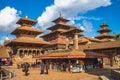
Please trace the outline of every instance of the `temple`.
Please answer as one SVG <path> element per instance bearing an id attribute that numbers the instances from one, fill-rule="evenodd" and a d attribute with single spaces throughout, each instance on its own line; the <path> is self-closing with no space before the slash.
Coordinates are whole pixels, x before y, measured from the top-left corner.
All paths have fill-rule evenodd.
<path id="1" fill-rule="evenodd" d="M 101 32 L 99 33 L 101 34 L 94 38 L 85 37 L 85 36 L 80 33 L 84 31 L 80 29 L 78 29 L 74 26 L 68 25 L 66 22 L 70 21 L 66 19 L 65 19 L 60 15 L 57 19 L 53 21 L 56 24 L 53 26 L 46 29 L 53 31 L 47 34 L 42 36 L 43 39 L 51 43 L 51 45 L 47 46 L 48 45 L 44 46 L 45 51 L 46 49 L 45 55 L 41 55 L 40 58 L 44 61 L 59 63 L 65 62 L 68 63 L 70 62 L 73 63 L 77 62 L 83 65 L 93 65 L 97 63 L 97 62 L 101 62 L 107 64 L 107 63 L 112 65 L 110 66 L 113 66 L 113 61 L 112 57 L 113 57 L 118 54 L 118 52 L 120 48 L 119 44 L 120 41 L 117 41 L 113 40 L 113 36 L 111 36 L 108 32 L 112 31 L 108 29 L 108 25 L 103 23 L 101 26 L 101 29 L 97 32 Z M 112 45 L 112 44 L 116 44 L 115 46 L 114 48 Z M 105 43 L 106 45 L 103 47 L 103 46 Z M 109 43 L 109 47 L 107 46 Z M 103 48 L 100 47 L 101 45 Z M 115 54 L 114 56 L 112 55 Z M 115 43 L 119 43 L 117 44 Z M 111 49 L 112 47 L 112 51 Z"/>
<path id="2" fill-rule="evenodd" d="M 50 49 L 51 47 L 52 50 L 61 49 L 65 49 L 66 47 L 66 43 L 68 43 L 68 41 L 66 37 L 61 34 L 66 31 L 71 29 L 72 27 L 71 26 L 67 26 L 66 23 L 68 20 L 64 19 L 60 14 L 60 17 L 53 21 L 53 22 L 56 24 L 51 27 L 47 28 L 47 30 L 51 30 L 51 32 L 42 36 L 41 37 L 46 41 L 50 42 L 52 44 L 48 46 L 45 46 L 45 48 L 49 48 Z"/>
<path id="3" fill-rule="evenodd" d="M 9 42 L 10 43 L 5 44 L 6 45 L 11 47 L 12 48 L 12 52 L 11 57 L 18 59 L 18 60 L 15 60 L 19 62 L 19 59 L 22 60 L 20 59 L 25 59 L 26 62 L 28 59 L 28 63 L 30 58 L 32 62 L 33 61 L 35 61 L 31 59 L 36 58 L 40 58 L 38 57 L 42 54 L 41 51 L 43 45 L 49 45 L 50 43 L 43 40 L 39 40 L 41 39 L 37 38 L 37 34 L 38 35 L 42 33 L 42 31 L 37 29 L 33 27 L 32 27 L 37 21 L 31 19 L 27 16 L 24 18 L 22 18 L 18 20 L 17 24 L 21 25 L 18 27 L 12 32 L 10 33 L 16 36 L 17 37 Z M 6 43 L 6 41 L 4 42 Z M 7 41 L 8 43 L 8 40 Z"/>
<path id="4" fill-rule="evenodd" d="M 5 46 L 9 46 L 11 49 L 10 57 L 12 58 L 15 63 L 19 62 L 23 63 L 22 62 L 26 61 L 32 63 L 37 61 L 35 60 L 41 60 L 46 63 L 46 62 L 51 63 L 58 63 L 60 64 L 64 62 L 68 64 L 69 63 L 78 63 L 83 65 L 86 67 L 93 65 L 92 66 L 98 63 L 106 64 L 110 64 L 112 67 L 114 64 L 114 59 L 116 55 L 120 54 L 120 41 L 118 40 L 114 40 L 112 35 L 109 34 L 111 31 L 106 23 L 104 23 L 100 26 L 101 28 L 101 29 L 97 31 L 101 34 L 99 35 L 94 38 L 87 37 L 82 34 L 83 30 L 76 28 L 75 26 L 69 25 L 67 23 L 69 20 L 63 18 L 63 17 L 60 13 L 60 16 L 56 19 L 53 21 L 54 25 L 46 29 L 51 31 L 52 32 L 43 35 L 39 38 L 36 37 L 43 32 L 33 27 L 32 27 L 36 22 L 36 21 L 29 18 L 28 17 L 19 19 L 17 23 L 17 24 L 21 25 L 15 29 L 11 34 L 16 35 L 16 38 L 10 41 L 11 40 L 6 39 Z M 39 39 L 42 38 L 43 38 L 43 40 Z"/>

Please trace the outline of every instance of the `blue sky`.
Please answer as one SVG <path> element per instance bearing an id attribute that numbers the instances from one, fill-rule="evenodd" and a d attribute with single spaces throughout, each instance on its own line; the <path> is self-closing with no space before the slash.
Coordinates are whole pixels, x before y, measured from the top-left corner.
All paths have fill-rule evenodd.
<path id="1" fill-rule="evenodd" d="M 48 32 L 45 30 L 47 27 L 51 27 L 49 26 L 54 25 L 51 21 L 57 18 L 61 12 L 63 16 L 64 17 L 70 20 L 71 21 L 67 24 L 73 25 L 79 28 L 81 28 L 85 30 L 84 34 L 88 37 L 94 37 L 98 35 L 97 30 L 100 29 L 100 25 L 104 22 L 105 22 L 110 26 L 108 27 L 112 30 L 111 35 L 114 32 L 120 33 L 120 0 L 63 0 L 65 1 L 61 0 L 0 0 L 0 44 L 2 44 L 5 38 L 6 35 L 7 37 L 7 34 L 10 39 L 12 39 L 16 37 L 10 34 L 18 25 L 15 24 L 17 20 L 21 18 L 21 17 L 25 17 L 27 15 L 31 18 L 38 21 L 39 22 L 35 25 L 33 26 L 44 31 L 44 32 Z"/>

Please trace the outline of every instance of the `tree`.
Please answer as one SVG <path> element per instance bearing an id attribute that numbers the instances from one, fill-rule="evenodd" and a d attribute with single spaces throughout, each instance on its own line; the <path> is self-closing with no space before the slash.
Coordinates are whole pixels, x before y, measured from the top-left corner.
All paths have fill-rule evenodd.
<path id="1" fill-rule="evenodd" d="M 116 40 L 120 40 L 120 34 L 117 34 L 116 32 L 112 33 L 114 34 L 114 39 Z"/>

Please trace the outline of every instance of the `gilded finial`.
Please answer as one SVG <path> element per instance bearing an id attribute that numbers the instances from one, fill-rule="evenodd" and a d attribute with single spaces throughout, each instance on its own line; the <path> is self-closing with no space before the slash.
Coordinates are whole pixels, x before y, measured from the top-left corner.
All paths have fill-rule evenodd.
<path id="1" fill-rule="evenodd" d="M 8 34 L 5 38 L 5 40 L 9 40 Z"/>
<path id="2" fill-rule="evenodd" d="M 60 13 L 60 17 L 62 17 L 61 11 Z"/>
<path id="3" fill-rule="evenodd" d="M 25 18 L 28 18 L 28 16 L 27 14 Z"/>
<path id="4" fill-rule="evenodd" d="M 102 25 L 106 25 L 108 24 L 104 21 Z"/>

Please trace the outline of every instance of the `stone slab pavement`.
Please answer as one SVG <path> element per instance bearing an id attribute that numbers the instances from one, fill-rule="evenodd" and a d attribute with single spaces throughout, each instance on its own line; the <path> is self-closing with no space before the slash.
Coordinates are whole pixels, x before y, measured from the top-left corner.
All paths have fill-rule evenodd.
<path id="1" fill-rule="evenodd" d="M 98 79 L 100 75 L 105 75 L 110 73 L 110 70 L 101 69 L 97 70 L 92 70 L 85 72 L 77 73 L 63 72 L 59 72 L 55 70 L 49 70 L 49 74 L 47 75 L 45 74 L 41 75 L 40 73 L 40 69 L 38 68 L 34 68 L 36 69 L 31 68 L 29 71 L 29 75 L 27 76 L 26 77 L 22 71 L 22 69 L 10 68 L 8 69 L 16 73 L 16 76 L 11 79 L 8 80 L 100 80 Z"/>

